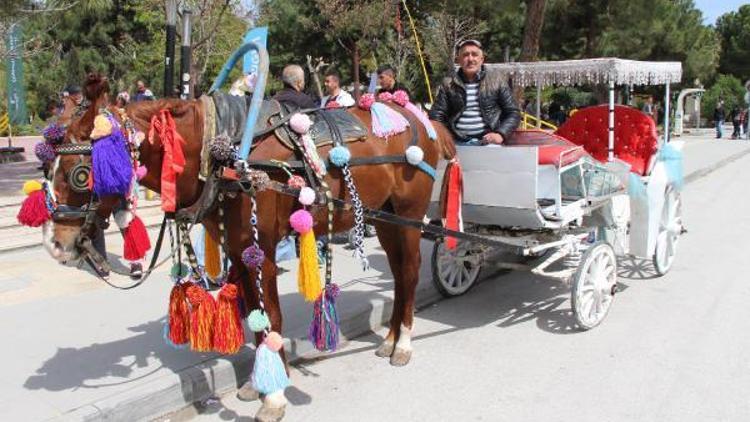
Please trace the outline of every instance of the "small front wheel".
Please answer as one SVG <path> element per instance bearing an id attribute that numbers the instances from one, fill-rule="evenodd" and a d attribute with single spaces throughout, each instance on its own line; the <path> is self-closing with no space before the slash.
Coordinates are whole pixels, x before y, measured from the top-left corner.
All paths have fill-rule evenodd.
<path id="1" fill-rule="evenodd" d="M 452 250 L 448 250 L 442 237 L 435 241 L 431 258 L 432 280 L 435 287 L 444 297 L 448 298 L 463 295 L 473 287 L 478 278 L 483 262 L 483 253 L 481 247 L 464 241 L 458 241 L 456 247 Z"/>
<path id="2" fill-rule="evenodd" d="M 617 260 L 613 249 L 607 242 L 597 242 L 588 249 L 583 255 L 578 268 L 573 277 L 571 297 L 572 309 L 577 323 L 581 329 L 586 330 L 592 329 L 601 323 L 608 313 L 616 291 L 617 281 Z"/>

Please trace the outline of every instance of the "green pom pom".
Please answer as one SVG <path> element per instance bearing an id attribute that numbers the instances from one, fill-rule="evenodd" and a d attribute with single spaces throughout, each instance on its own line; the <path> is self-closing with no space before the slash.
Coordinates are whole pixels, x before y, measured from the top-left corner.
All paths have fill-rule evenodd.
<path id="1" fill-rule="evenodd" d="M 181 277 L 179 278 L 186 277 L 190 272 L 189 267 L 184 263 L 177 263 L 172 266 L 170 273 L 173 278 L 174 278 Z"/>
<path id="2" fill-rule="evenodd" d="M 264 330 L 270 326 L 270 322 L 267 316 L 262 310 L 256 309 L 251 312 L 248 317 L 248 321 L 249 327 L 253 332 L 260 332 Z"/>

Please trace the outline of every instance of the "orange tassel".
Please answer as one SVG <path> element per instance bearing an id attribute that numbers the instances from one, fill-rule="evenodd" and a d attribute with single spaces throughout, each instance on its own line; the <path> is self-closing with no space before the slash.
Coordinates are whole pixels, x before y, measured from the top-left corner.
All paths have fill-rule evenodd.
<path id="1" fill-rule="evenodd" d="M 200 352 L 206 352 L 214 350 L 212 346 L 213 335 L 213 325 L 216 314 L 216 302 L 212 295 L 197 285 L 192 285 L 187 289 L 186 296 L 191 306 L 190 315 L 189 339 L 192 350 Z"/>
<path id="2" fill-rule="evenodd" d="M 215 280 L 221 275 L 221 267 L 219 245 L 206 229 L 205 234 L 205 265 L 204 265 L 206 273 L 211 280 Z"/>
<path id="3" fill-rule="evenodd" d="M 168 317 L 169 323 L 169 328 L 168 337 L 171 342 L 176 345 L 184 344 L 189 341 L 189 325 L 190 321 L 188 305 L 185 292 L 189 284 L 175 284 L 170 294 Z"/>
<path id="4" fill-rule="evenodd" d="M 238 289 L 236 285 L 232 284 L 225 284 L 220 291 L 218 295 L 218 309 L 214 329 L 213 343 L 215 351 L 225 354 L 233 354 L 238 352 L 240 348 L 245 342 L 244 331 L 241 322 L 237 299 Z"/>

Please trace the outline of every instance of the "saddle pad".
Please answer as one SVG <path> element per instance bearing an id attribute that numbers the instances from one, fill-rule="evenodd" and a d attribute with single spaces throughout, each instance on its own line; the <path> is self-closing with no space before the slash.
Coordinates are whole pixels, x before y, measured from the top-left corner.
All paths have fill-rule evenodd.
<path id="1" fill-rule="evenodd" d="M 349 113 L 344 109 L 323 109 L 312 114 L 314 123 L 311 129 L 311 133 L 315 142 L 318 147 L 332 144 L 335 138 L 326 120 L 330 122 L 334 125 L 340 134 L 342 142 L 351 142 L 360 140 L 366 137 L 368 133 L 367 127 L 355 116 Z"/>
<path id="2" fill-rule="evenodd" d="M 251 96 L 235 96 L 220 92 L 214 92 L 212 96 L 216 112 L 216 134 L 221 134 L 225 133 L 229 136 L 233 143 L 240 143 L 244 129 L 251 100 Z M 255 134 L 270 128 L 269 118 L 280 113 L 281 109 L 280 104 L 274 100 L 263 100 L 260 113 L 254 129 Z"/>

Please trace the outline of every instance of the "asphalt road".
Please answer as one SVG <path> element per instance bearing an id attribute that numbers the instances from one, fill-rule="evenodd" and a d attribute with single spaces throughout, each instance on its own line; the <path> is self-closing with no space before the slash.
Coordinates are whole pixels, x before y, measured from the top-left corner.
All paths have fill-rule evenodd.
<path id="1" fill-rule="evenodd" d="M 746 156 L 688 185 L 683 194 L 685 222 L 690 232 L 681 239 L 676 263 L 668 276 L 656 278 L 650 263 L 625 259 L 620 262 L 621 289 L 607 318 L 599 327 L 586 333 L 575 330 L 570 308 L 568 287 L 518 272 L 507 275 L 486 274 L 484 281 L 463 297 L 440 302 L 417 313 L 413 361 L 405 368 L 395 368 L 373 354 L 384 330 L 351 342 L 346 348 L 322 360 L 299 363 L 293 370 L 286 421 L 434 421 L 439 420 L 546 421 L 750 421 L 750 370 L 746 351 L 750 349 L 749 319 L 750 287 L 747 274 L 750 195 L 750 157 Z M 260 404 L 242 403 L 230 395 L 171 416 L 168 420 L 251 420 Z"/>

